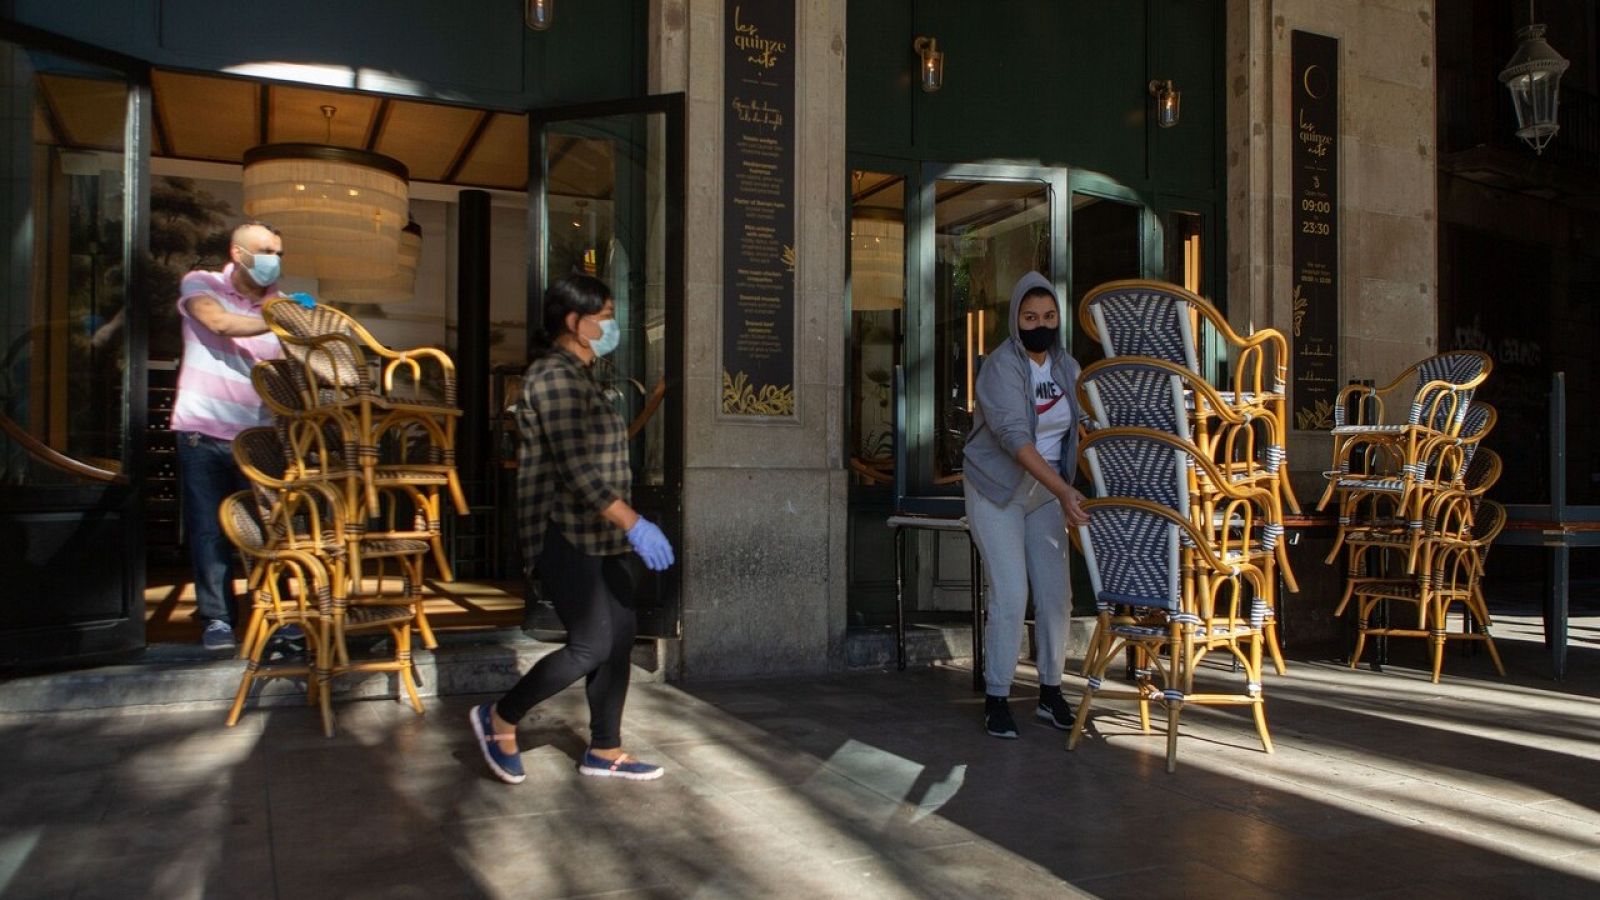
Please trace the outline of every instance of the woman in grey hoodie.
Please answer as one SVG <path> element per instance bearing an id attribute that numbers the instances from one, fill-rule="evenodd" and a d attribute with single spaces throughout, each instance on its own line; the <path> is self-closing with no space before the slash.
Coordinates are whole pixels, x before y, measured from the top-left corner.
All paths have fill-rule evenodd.
<path id="1" fill-rule="evenodd" d="M 1040 687 L 1036 717 L 1061 730 L 1071 729 L 1073 713 L 1061 693 L 1070 603 L 1066 528 L 1088 521 L 1081 506 L 1084 496 L 1071 485 L 1076 468 L 1079 424 L 1085 420 L 1075 392 L 1080 366 L 1061 346 L 1060 323 L 1063 314 L 1052 283 L 1038 272 L 1030 272 L 1017 281 L 1010 298 L 1009 338 L 986 358 L 977 377 L 973 427 L 964 448 L 964 491 L 969 529 L 982 554 L 988 585 L 988 627 L 985 637 L 986 731 L 999 738 L 1016 738 L 1019 734 L 1007 702 L 1019 655 L 1025 609 L 1031 585 L 1035 608 L 1036 662 Z"/>

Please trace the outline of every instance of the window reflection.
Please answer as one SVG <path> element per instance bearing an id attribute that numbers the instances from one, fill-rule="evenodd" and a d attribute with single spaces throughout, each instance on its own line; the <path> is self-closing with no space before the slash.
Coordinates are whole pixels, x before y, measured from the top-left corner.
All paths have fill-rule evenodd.
<path id="1" fill-rule="evenodd" d="M 894 440 L 893 372 L 901 359 L 901 326 L 906 293 L 905 238 L 905 180 L 899 176 L 859 171 L 853 174 L 850 274 L 851 334 L 851 378 L 850 464 L 856 485 L 888 487 L 893 482 Z"/>
<path id="2" fill-rule="evenodd" d="M 933 484 L 950 485 L 961 478 L 963 446 L 972 421 L 973 383 L 984 356 L 1009 337 L 1008 312 L 1011 286 L 1029 270 L 1052 273 L 1049 186 L 1032 181 L 939 180 L 935 186 L 935 419 Z"/>
<path id="3" fill-rule="evenodd" d="M 0 247 L 0 275 L 6 286 L 0 297 L 0 384 L 0 486 L 77 483 L 108 479 L 122 469 L 125 447 L 123 386 L 126 355 L 123 256 L 123 144 L 129 95 L 125 80 L 84 75 L 84 68 L 0 42 L 0 118 L 5 146 L 0 155 L 0 227 L 12 238 Z"/>
<path id="4" fill-rule="evenodd" d="M 660 415 L 666 393 L 665 196 L 664 120 L 658 115 L 624 115 L 558 123 L 549 128 L 547 151 L 547 255 L 550 278 L 576 272 L 600 278 L 611 288 L 623 341 L 595 372 L 609 382 L 609 393 L 630 429 L 635 484 L 665 484 L 665 415 Z"/>
<path id="5" fill-rule="evenodd" d="M 1068 314 L 1076 321 L 1076 301 L 1094 287 L 1108 281 L 1142 277 L 1142 206 L 1077 192 L 1072 197 L 1071 233 L 1073 246 L 1072 281 L 1075 296 Z M 1088 339 L 1082 328 L 1075 328 L 1072 349 L 1075 357 L 1083 366 L 1104 356 L 1099 345 Z"/>

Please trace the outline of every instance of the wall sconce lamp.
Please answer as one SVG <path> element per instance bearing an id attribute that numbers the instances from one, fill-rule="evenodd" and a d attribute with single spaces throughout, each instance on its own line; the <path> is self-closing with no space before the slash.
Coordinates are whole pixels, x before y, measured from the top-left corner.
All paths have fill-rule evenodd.
<path id="1" fill-rule="evenodd" d="M 919 36 L 913 41 L 913 46 L 920 59 L 920 85 L 923 92 L 936 92 L 942 87 L 944 76 L 944 53 L 938 50 L 934 38 Z"/>
<path id="2" fill-rule="evenodd" d="M 553 10 L 554 0 L 525 0 L 524 17 L 525 25 L 530 29 L 536 31 L 546 31 L 551 27 L 553 20 Z"/>
<path id="3" fill-rule="evenodd" d="M 1529 24 L 1518 32 L 1519 44 L 1512 58 L 1498 76 L 1511 92 L 1518 127 L 1515 134 L 1541 155 L 1543 147 L 1559 132 L 1559 82 L 1570 63 L 1544 41 L 1545 25 L 1533 23 L 1534 12 L 1532 0 L 1530 0 Z"/>
<path id="4" fill-rule="evenodd" d="M 1148 85 L 1148 91 L 1155 98 L 1157 110 L 1157 120 L 1160 127 L 1171 128 L 1179 123 L 1181 92 L 1174 89 L 1172 80 L 1151 80 Z"/>

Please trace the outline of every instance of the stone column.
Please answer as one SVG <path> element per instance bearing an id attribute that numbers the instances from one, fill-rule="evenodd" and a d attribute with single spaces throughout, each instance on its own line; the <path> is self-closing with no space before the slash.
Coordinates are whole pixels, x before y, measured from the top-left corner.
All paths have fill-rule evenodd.
<path id="1" fill-rule="evenodd" d="M 656 0 L 652 4 L 650 90 L 687 92 L 687 256 L 683 590 L 683 631 L 677 675 L 687 679 L 823 671 L 842 658 L 845 612 L 846 479 L 841 446 L 844 350 L 844 283 L 846 215 L 844 0 L 797 3 L 796 294 L 797 416 L 781 425 L 718 418 L 721 388 L 718 354 L 722 308 L 723 88 L 723 0 Z"/>
<path id="2" fill-rule="evenodd" d="M 1339 381 L 1365 377 L 1386 383 L 1411 364 L 1437 351 L 1438 313 L 1434 0 L 1228 0 L 1226 39 L 1226 135 L 1229 310 L 1236 328 L 1269 325 L 1292 337 L 1292 229 L 1294 217 L 1290 147 L 1295 138 L 1290 49 L 1291 31 L 1303 29 L 1340 40 L 1339 101 Z M 1304 593 L 1288 600 L 1312 611 L 1301 634 L 1314 638 L 1328 631 L 1340 568 L 1324 566 L 1314 545 L 1293 554 Z M 1326 432 L 1290 431 L 1288 452 L 1298 494 L 1307 509 L 1320 497 L 1332 444 Z"/>

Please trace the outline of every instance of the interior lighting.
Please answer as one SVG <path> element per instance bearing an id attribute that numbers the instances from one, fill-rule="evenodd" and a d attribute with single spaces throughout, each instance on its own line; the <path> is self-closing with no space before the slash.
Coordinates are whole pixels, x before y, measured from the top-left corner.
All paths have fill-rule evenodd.
<path id="1" fill-rule="evenodd" d="M 944 79 L 944 53 L 937 49 L 936 39 L 919 35 L 914 41 L 913 46 L 920 59 L 920 87 L 925 92 L 936 92 L 942 87 Z"/>
<path id="2" fill-rule="evenodd" d="M 356 280 L 389 278 L 397 273 L 401 233 L 407 221 L 409 172 L 403 163 L 366 150 L 331 145 L 331 125 L 335 106 L 321 107 L 328 124 L 328 143 L 270 143 L 247 150 L 243 157 L 243 203 L 245 214 L 280 228 L 289 249 L 284 258 L 284 273 L 296 276 Z"/>
<path id="3" fill-rule="evenodd" d="M 546 31 L 551 27 L 553 19 L 553 10 L 554 0 L 526 0 L 524 11 L 524 20 L 527 27 L 535 31 Z"/>
<path id="4" fill-rule="evenodd" d="M 1157 110 L 1157 122 L 1161 128 L 1171 128 L 1178 124 L 1180 114 L 1181 92 L 1175 89 L 1171 80 L 1151 80 L 1148 85 L 1148 91 L 1155 98 Z"/>
<path id="5" fill-rule="evenodd" d="M 416 297 L 416 275 L 420 261 L 422 240 L 422 228 L 412 220 L 401 232 L 397 255 L 397 267 L 394 274 L 386 278 L 366 279 L 323 278 L 319 280 L 318 295 L 322 301 L 355 305 L 393 305 L 411 303 Z"/>

